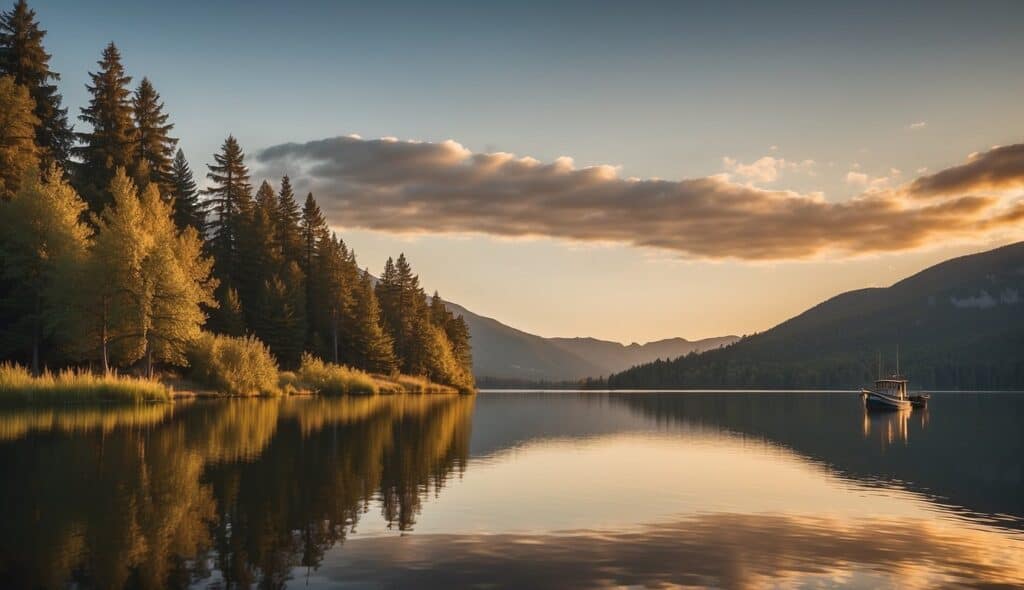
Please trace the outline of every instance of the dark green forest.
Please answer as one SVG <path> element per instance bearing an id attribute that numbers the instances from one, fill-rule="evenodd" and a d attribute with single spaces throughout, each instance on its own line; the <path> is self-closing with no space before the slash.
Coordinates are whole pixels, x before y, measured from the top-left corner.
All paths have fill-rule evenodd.
<path id="1" fill-rule="evenodd" d="M 37 375 L 42 369 L 75 366 L 107 370 L 144 365 L 151 376 L 154 364 L 180 368 L 186 361 L 186 348 L 204 331 L 233 336 L 253 336 L 265 343 L 283 368 L 296 368 L 304 352 L 369 372 L 417 375 L 465 390 L 473 387 L 469 333 L 464 319 L 449 312 L 438 294 L 428 298 L 404 253 L 388 261 L 379 281 L 360 268 L 354 251 L 332 230 L 314 195 L 296 196 L 291 179 L 252 179 L 241 143 L 231 134 L 206 166 L 207 189 L 202 190 L 174 134 L 174 124 L 153 81 L 127 74 L 115 43 L 104 48 L 86 86 L 90 98 L 73 123 L 59 89 L 60 74 L 50 69 L 44 31 L 26 1 L 19 0 L 0 16 L 0 360 L 28 365 Z"/>

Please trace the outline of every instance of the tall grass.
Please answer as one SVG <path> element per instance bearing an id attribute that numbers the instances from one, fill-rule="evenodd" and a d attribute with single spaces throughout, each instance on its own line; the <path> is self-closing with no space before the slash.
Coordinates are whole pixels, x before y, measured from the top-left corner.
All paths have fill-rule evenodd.
<path id="1" fill-rule="evenodd" d="M 222 393 L 238 396 L 263 395 L 280 395 L 278 383 L 278 365 L 266 345 L 256 338 L 250 336 L 239 338 L 203 333 L 190 348 L 188 355 L 190 366 L 190 373 L 192 378 Z"/>
<path id="2" fill-rule="evenodd" d="M 370 374 L 360 370 L 341 365 L 327 363 L 308 353 L 303 355 L 301 364 L 296 374 L 298 378 L 309 387 L 319 393 L 328 395 L 355 394 L 374 395 L 380 393 L 380 386 L 375 378 Z"/>
<path id="3" fill-rule="evenodd" d="M 28 369 L 11 363 L 2 363 L 0 367 L 0 401 L 27 403 L 51 403 L 112 401 L 136 403 L 150 401 L 168 401 L 172 393 L 166 385 L 155 381 L 113 374 L 97 375 L 87 372 L 68 369 L 55 373 L 47 371 L 37 377 L 32 376 Z"/>

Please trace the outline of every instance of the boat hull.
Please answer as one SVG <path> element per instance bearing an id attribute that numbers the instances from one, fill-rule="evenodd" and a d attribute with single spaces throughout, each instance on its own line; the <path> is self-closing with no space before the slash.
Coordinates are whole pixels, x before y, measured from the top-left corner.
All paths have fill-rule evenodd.
<path id="1" fill-rule="evenodd" d="M 865 403 L 868 409 L 884 411 L 892 411 L 909 410 L 912 406 L 910 401 L 905 399 L 900 399 L 873 391 L 864 391 L 865 399 Z"/>

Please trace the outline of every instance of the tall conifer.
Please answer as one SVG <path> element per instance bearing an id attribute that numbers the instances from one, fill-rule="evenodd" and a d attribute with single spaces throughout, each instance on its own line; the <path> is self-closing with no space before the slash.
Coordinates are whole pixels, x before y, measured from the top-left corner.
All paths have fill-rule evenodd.
<path id="1" fill-rule="evenodd" d="M 277 241 L 285 259 L 301 265 L 303 260 L 303 243 L 301 230 L 302 214 L 296 200 L 289 176 L 285 175 L 281 181 L 281 187 L 278 195 L 276 220 L 277 228 Z"/>
<path id="2" fill-rule="evenodd" d="M 134 148 L 135 132 L 129 86 L 132 77 L 126 75 L 118 48 L 111 42 L 104 50 L 99 64 L 99 71 L 90 75 L 91 83 L 86 86 L 91 96 L 89 104 L 81 109 L 80 120 L 90 125 L 92 131 L 77 133 L 81 145 L 74 149 L 80 159 L 75 176 L 75 183 L 80 193 L 94 213 L 102 211 L 112 200 L 109 188 L 117 168 L 134 169 Z"/>
<path id="3" fill-rule="evenodd" d="M 38 120 L 34 132 L 36 145 L 40 148 L 43 170 L 47 169 L 54 162 L 67 172 L 69 154 L 74 141 L 74 134 L 68 120 L 67 109 L 62 107 L 62 97 L 55 84 L 60 78 L 59 74 L 50 70 L 49 63 L 50 57 L 42 44 L 47 31 L 40 28 L 33 10 L 29 8 L 25 0 L 17 0 L 11 10 L 0 13 L 0 75 L 11 75 L 16 83 L 27 88 L 34 103 L 34 114 Z"/>
<path id="4" fill-rule="evenodd" d="M 223 144 L 220 152 L 214 155 L 215 163 L 207 166 L 209 170 L 207 177 L 213 184 L 206 190 L 211 216 L 208 220 L 208 245 L 215 259 L 215 269 L 223 289 L 236 287 L 239 263 L 238 254 L 238 243 L 240 231 L 251 206 L 251 186 L 249 182 L 249 171 L 244 162 L 244 153 L 233 135 L 229 135 Z"/>
<path id="5" fill-rule="evenodd" d="M 135 178 L 140 187 L 153 181 L 158 186 L 162 197 L 169 200 L 172 190 L 172 174 L 174 154 L 178 139 L 168 136 L 174 124 L 168 123 L 169 115 L 164 112 L 164 106 L 158 94 L 149 79 L 144 77 L 135 91 L 132 99 L 135 127 L 135 148 L 133 157 L 136 163 Z"/>
<path id="6" fill-rule="evenodd" d="M 175 223 L 179 229 L 193 226 L 201 236 L 205 233 L 206 219 L 204 204 L 200 201 L 198 188 L 192 171 L 182 150 L 179 147 L 172 165 L 170 175 L 170 196 L 172 200 Z"/>

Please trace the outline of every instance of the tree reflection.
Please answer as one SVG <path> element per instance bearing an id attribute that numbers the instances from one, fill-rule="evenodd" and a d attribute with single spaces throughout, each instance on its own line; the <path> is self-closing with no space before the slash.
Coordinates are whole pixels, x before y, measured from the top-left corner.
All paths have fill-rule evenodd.
<path id="1" fill-rule="evenodd" d="M 52 416 L 44 416 L 0 414 L 0 432 L 9 433 L 0 447 L 0 499 L 9 515 L 0 538 L 0 587 L 59 587 L 71 582 L 83 587 L 122 588 L 183 587 L 219 574 L 227 586 L 281 587 L 296 566 L 318 567 L 326 550 L 345 539 L 376 498 L 387 521 L 402 531 L 412 526 L 420 509 L 422 495 L 441 488 L 454 470 L 463 471 L 467 459 L 473 398 L 457 396 L 396 396 L 371 398 L 295 399 L 196 403 L 159 414 L 143 412 L 110 419 Z M 70 422 L 81 427 L 61 427 Z"/>

